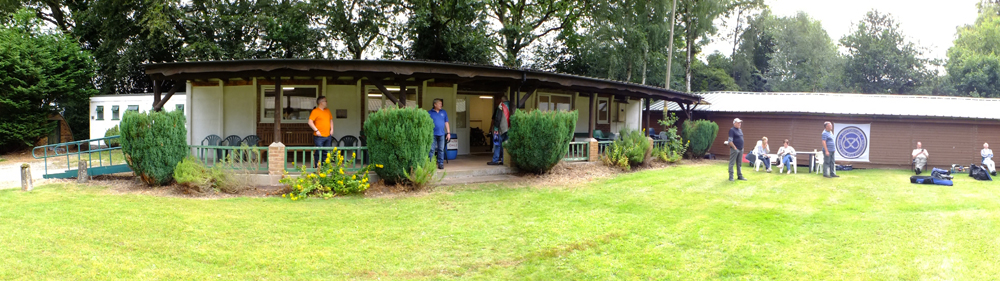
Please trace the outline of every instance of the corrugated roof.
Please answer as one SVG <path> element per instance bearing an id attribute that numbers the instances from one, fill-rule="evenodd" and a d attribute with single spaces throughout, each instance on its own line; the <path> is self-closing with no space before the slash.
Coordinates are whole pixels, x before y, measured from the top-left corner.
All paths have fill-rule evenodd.
<path id="1" fill-rule="evenodd" d="M 694 111 L 711 112 L 785 113 L 860 115 L 897 116 L 955 118 L 986 119 L 1000 119 L 1000 99 L 985 98 L 909 95 L 889 95 L 826 93 L 768 93 L 746 92 L 708 92 L 695 94 L 702 96 L 707 105 L 703 104 L 696 107 Z M 650 110 L 662 110 L 664 102 L 658 101 L 650 104 Z M 681 111 L 680 107 L 673 101 L 667 104 L 669 111 Z"/>

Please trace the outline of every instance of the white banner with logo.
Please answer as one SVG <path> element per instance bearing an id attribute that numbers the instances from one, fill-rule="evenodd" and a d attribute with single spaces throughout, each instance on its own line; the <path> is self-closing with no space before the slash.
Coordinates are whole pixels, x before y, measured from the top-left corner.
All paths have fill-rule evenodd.
<path id="1" fill-rule="evenodd" d="M 834 136 L 837 154 L 836 161 L 844 161 L 869 162 L 870 138 L 870 123 L 866 124 L 857 124 L 835 123 L 834 130 Z"/>

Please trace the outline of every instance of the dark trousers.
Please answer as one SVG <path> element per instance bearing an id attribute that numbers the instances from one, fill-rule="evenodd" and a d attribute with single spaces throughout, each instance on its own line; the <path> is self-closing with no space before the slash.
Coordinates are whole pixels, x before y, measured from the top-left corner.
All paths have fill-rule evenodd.
<path id="1" fill-rule="evenodd" d="M 743 150 L 742 149 L 738 150 L 734 149 L 730 146 L 730 156 L 728 170 L 730 178 L 733 178 L 733 168 L 735 165 L 738 177 L 743 177 L 742 175 L 741 166 Z"/>
<path id="2" fill-rule="evenodd" d="M 324 137 L 314 136 L 314 142 L 316 147 L 330 147 L 332 144 L 332 137 Z M 328 151 L 318 150 L 315 153 L 315 159 L 320 162 L 316 162 L 319 164 L 323 164 L 327 156 Z"/>
<path id="3" fill-rule="evenodd" d="M 435 153 L 437 156 L 437 162 L 438 166 L 443 165 L 446 151 L 446 144 L 445 135 L 439 136 L 434 136 L 431 150 L 429 157 L 434 159 Z"/>
<path id="4" fill-rule="evenodd" d="M 503 160 L 503 150 L 502 148 L 503 142 L 507 140 L 507 133 L 503 133 L 495 138 L 494 141 L 493 162 L 498 163 L 502 162 Z"/>
<path id="5" fill-rule="evenodd" d="M 824 158 L 823 173 L 826 176 L 831 176 L 836 175 L 835 170 L 836 169 L 835 164 L 835 151 L 829 151 L 829 155 L 824 154 Z"/>

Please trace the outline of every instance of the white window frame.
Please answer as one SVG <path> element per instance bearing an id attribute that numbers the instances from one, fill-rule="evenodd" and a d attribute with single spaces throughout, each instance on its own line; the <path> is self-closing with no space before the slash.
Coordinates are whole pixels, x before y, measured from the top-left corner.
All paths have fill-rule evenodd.
<path id="1" fill-rule="evenodd" d="M 597 115 L 597 124 L 610 124 L 612 107 L 612 104 L 609 98 L 605 97 L 598 97 L 598 100 L 595 106 L 594 110 Z M 601 102 L 607 103 L 607 110 L 603 116 L 604 120 L 601 120 L 602 114 L 600 110 L 600 106 Z"/>
<path id="2" fill-rule="evenodd" d="M 111 120 L 121 120 L 122 115 L 120 111 L 120 106 L 118 105 L 112 105 L 112 116 Z"/>
<path id="3" fill-rule="evenodd" d="M 104 106 L 102 105 L 98 105 L 96 106 L 95 107 L 95 120 L 97 120 L 101 121 L 105 120 L 104 115 Z"/>
<path id="4" fill-rule="evenodd" d="M 261 85 L 259 95 L 260 101 L 259 109 L 260 119 L 260 123 L 274 123 L 274 119 L 272 116 L 271 118 L 265 117 L 265 107 L 266 103 L 265 96 L 266 91 L 275 89 L 275 85 Z M 311 88 L 315 89 L 316 95 L 314 98 L 318 98 L 321 94 L 320 91 L 319 86 L 315 85 L 282 85 L 282 88 L 288 87 L 295 88 Z M 308 123 L 308 118 L 306 119 L 286 120 L 282 120 L 282 124 L 297 123 Z M 275 115 L 279 116 L 279 109 L 275 109 Z M 283 106 L 287 106 L 284 103 Z"/>
<path id="5" fill-rule="evenodd" d="M 127 105 L 125 111 L 127 112 L 129 111 L 140 112 L 140 108 L 139 105 Z M 134 108 L 134 109 L 131 108 L 135 107 Z"/>
<path id="6" fill-rule="evenodd" d="M 376 98 L 373 96 L 368 96 L 371 94 L 378 93 L 380 96 L 381 103 L 384 109 L 387 101 L 392 101 L 375 86 L 371 85 L 366 85 L 364 92 L 364 97 L 363 98 L 365 102 L 363 110 L 366 114 L 371 113 L 368 103 L 370 99 Z M 407 91 L 411 90 L 415 91 L 413 95 L 407 95 L 407 107 L 418 108 L 419 106 L 419 97 L 420 87 L 407 87 Z M 387 87 L 395 87 L 391 85 L 387 85 Z M 412 104 L 409 102 L 412 101 Z"/>
<path id="7" fill-rule="evenodd" d="M 536 100 L 536 109 L 543 111 L 554 111 L 554 108 L 541 108 L 541 101 L 542 97 L 546 97 L 548 100 L 545 105 L 552 105 L 552 97 L 564 97 L 569 99 L 569 103 L 570 107 L 569 111 L 571 111 L 575 108 L 573 95 L 569 94 L 544 93 L 543 93 L 538 93 Z"/>

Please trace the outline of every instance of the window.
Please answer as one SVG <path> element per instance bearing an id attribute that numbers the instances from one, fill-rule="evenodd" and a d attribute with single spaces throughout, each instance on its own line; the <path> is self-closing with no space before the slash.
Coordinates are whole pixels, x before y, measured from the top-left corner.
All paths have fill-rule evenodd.
<path id="1" fill-rule="evenodd" d="M 598 123 L 603 124 L 608 124 L 610 119 L 609 115 L 610 111 L 610 103 L 608 98 L 598 98 L 597 105 L 597 119 Z"/>
<path id="2" fill-rule="evenodd" d="M 96 106 L 96 120 L 104 120 L 104 106 Z"/>
<path id="3" fill-rule="evenodd" d="M 371 86 L 367 87 L 368 111 L 369 113 L 377 111 L 382 109 L 398 107 L 378 89 Z M 406 107 L 411 108 L 417 108 L 418 106 L 416 89 L 412 88 L 407 88 L 407 96 Z M 398 98 L 399 94 L 399 87 L 386 86 L 387 90 L 396 97 Z"/>
<path id="4" fill-rule="evenodd" d="M 467 128 L 468 126 L 467 122 L 468 116 L 468 106 L 467 95 L 465 98 L 461 97 L 456 100 L 456 107 L 455 112 L 456 122 L 456 128 Z"/>
<path id="5" fill-rule="evenodd" d="M 113 107 L 112 105 L 112 119 L 110 120 L 120 120 L 119 110 L 119 106 L 118 105 L 114 105 Z"/>
<path id="6" fill-rule="evenodd" d="M 316 106 L 316 100 L 318 96 L 318 91 L 317 86 L 298 86 L 283 86 L 282 95 L 282 122 L 293 123 L 306 123 L 311 112 Z M 262 95 L 261 122 L 274 122 L 275 106 L 275 98 L 276 92 L 274 86 L 262 86 Z"/>
<path id="7" fill-rule="evenodd" d="M 138 112 L 139 110 L 139 106 L 137 105 L 128 105 L 126 111 Z"/>
<path id="8" fill-rule="evenodd" d="M 184 104 L 176 104 L 175 106 L 175 110 L 178 111 L 180 111 L 183 115 L 184 111 Z"/>
<path id="9" fill-rule="evenodd" d="M 544 111 L 568 111 L 572 110 L 572 96 L 568 95 L 550 94 L 540 94 L 539 96 L 538 109 Z"/>

